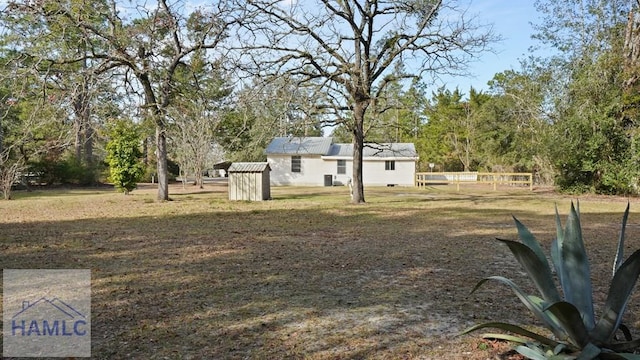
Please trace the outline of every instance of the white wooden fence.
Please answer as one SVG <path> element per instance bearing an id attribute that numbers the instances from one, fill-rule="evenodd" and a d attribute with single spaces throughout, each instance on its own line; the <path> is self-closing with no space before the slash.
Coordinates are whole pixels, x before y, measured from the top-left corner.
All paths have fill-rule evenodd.
<path id="1" fill-rule="evenodd" d="M 470 172 L 421 172 L 423 173 L 416 173 L 415 187 L 424 187 L 437 184 L 455 184 L 458 192 L 460 189 L 460 184 L 492 184 L 495 191 L 498 185 L 503 185 L 529 187 L 529 190 L 533 190 L 532 173 L 492 173 Z"/>

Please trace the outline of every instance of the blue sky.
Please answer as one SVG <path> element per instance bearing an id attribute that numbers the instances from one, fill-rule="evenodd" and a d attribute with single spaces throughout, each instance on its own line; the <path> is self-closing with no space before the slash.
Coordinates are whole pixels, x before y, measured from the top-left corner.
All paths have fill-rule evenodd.
<path id="1" fill-rule="evenodd" d="M 529 53 L 528 48 L 533 45 L 539 45 L 531 37 L 533 29 L 530 23 L 539 23 L 540 14 L 534 8 L 534 0 L 446 0 L 451 4 L 461 9 L 468 8 L 466 17 L 475 16 L 477 21 L 481 24 L 493 24 L 495 33 L 501 36 L 504 40 L 493 45 L 495 53 L 482 53 L 475 62 L 470 64 L 469 70 L 470 76 L 460 77 L 443 77 L 428 88 L 433 91 L 442 86 L 452 90 L 457 87 L 467 95 L 471 85 L 478 90 L 488 90 L 487 82 L 493 78 L 496 73 L 511 69 L 519 70 L 519 60 L 528 57 Z M 302 3 L 302 0 L 279 0 L 283 6 Z M 428 83 L 434 81 L 430 79 L 424 79 Z"/>
<path id="2" fill-rule="evenodd" d="M 486 84 L 496 73 L 511 69 L 519 70 L 519 59 L 526 58 L 529 54 L 528 48 L 532 45 L 538 44 L 531 37 L 533 29 L 530 23 L 539 23 L 539 13 L 535 10 L 532 0 L 472 0 L 468 13 L 477 15 L 478 20 L 482 23 L 492 23 L 494 27 L 494 32 L 502 36 L 505 40 L 494 45 L 496 53 L 483 53 L 478 60 L 470 66 L 469 71 L 472 75 L 471 77 L 446 78 L 446 87 L 450 89 L 458 88 L 467 95 L 471 85 L 478 90 L 487 90 Z"/>

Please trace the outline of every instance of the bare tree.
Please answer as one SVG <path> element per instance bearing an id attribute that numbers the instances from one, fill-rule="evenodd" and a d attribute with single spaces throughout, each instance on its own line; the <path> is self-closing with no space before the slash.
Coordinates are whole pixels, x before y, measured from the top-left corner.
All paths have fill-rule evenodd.
<path id="1" fill-rule="evenodd" d="M 169 111 L 169 115 L 173 121 L 173 125 L 172 137 L 175 147 L 176 160 L 180 167 L 181 176 L 184 184 L 188 175 L 193 174 L 196 183 L 202 190 L 203 186 L 203 174 L 206 169 L 207 163 L 211 158 L 216 128 L 220 122 L 220 117 L 217 112 L 208 110 L 200 103 L 194 101 L 189 104 L 186 103 L 179 107 L 172 107 Z"/>
<path id="2" fill-rule="evenodd" d="M 13 186 L 21 180 L 25 179 L 24 175 L 28 168 L 28 161 L 48 152 L 55 152 L 68 147 L 69 143 L 65 131 L 54 131 L 48 133 L 49 129 L 55 128 L 59 123 L 59 113 L 51 108 L 58 106 L 50 103 L 48 97 L 37 97 L 33 92 L 40 90 L 25 77 L 14 76 L 18 74 L 25 75 L 22 71 L 12 72 L 9 67 L 4 66 L 6 71 L 0 78 L 1 89 L 0 102 L 0 191 L 5 199 L 10 199 Z M 32 75 L 31 79 L 37 77 Z"/>
<path id="3" fill-rule="evenodd" d="M 316 88 L 321 100 L 316 103 L 317 109 L 331 110 L 332 118 L 326 121 L 332 125 L 344 124 L 352 135 L 354 148 L 353 175 L 353 203 L 365 202 L 362 178 L 362 160 L 365 137 L 363 126 L 366 114 L 390 82 L 418 77 L 425 73 L 436 76 L 463 72 L 476 53 L 487 50 L 490 43 L 495 40 L 491 27 L 474 24 L 463 9 L 456 7 L 453 3 L 440 0 L 319 0 L 311 1 L 247 0 L 242 2 L 254 16 L 253 21 L 245 23 L 245 30 L 239 36 L 250 41 L 249 50 L 244 52 L 250 56 L 249 64 L 255 65 L 256 73 L 267 78 L 275 78 L 284 74 L 296 79 L 300 85 Z M 393 73 L 397 62 L 403 62 L 407 71 L 400 73 Z"/>

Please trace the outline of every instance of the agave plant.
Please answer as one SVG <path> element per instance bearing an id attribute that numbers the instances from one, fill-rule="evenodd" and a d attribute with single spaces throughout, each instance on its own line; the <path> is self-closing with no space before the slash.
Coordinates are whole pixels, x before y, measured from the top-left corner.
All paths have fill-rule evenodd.
<path id="1" fill-rule="evenodd" d="M 531 359 L 640 359 L 633 351 L 640 346 L 640 339 L 633 340 L 627 327 L 622 324 L 623 314 L 640 272 L 640 250 L 635 251 L 624 263 L 624 234 L 629 212 L 629 204 L 624 214 L 616 254 L 613 265 L 613 276 L 606 301 L 599 320 L 595 318 L 589 261 L 585 250 L 580 223 L 579 204 L 577 210 L 572 202 L 567 222 L 563 228 L 556 207 L 556 219 L 557 237 L 551 244 L 550 256 L 553 269 L 549 264 L 540 244 L 526 227 L 514 217 L 520 241 L 497 239 L 508 247 L 530 278 L 541 295 L 528 295 L 510 279 L 500 276 L 494 276 L 483 279 L 475 286 L 472 293 L 489 280 L 497 281 L 510 287 L 521 301 L 552 334 L 548 336 L 530 331 L 518 325 L 501 322 L 492 322 L 476 325 L 465 330 L 462 335 L 484 328 L 500 329 L 518 335 L 485 334 L 485 338 L 499 338 L 516 343 L 516 351 Z M 558 290 L 554 277 L 554 271 L 562 291 Z M 624 335 L 623 341 L 617 338 L 620 332 Z"/>

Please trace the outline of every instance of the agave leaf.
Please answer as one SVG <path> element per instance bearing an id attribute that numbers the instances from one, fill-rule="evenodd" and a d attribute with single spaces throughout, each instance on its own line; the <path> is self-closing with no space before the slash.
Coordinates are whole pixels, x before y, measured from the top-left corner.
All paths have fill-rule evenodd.
<path id="1" fill-rule="evenodd" d="M 563 279 L 566 275 L 562 272 L 564 268 L 560 265 L 562 260 L 561 259 L 561 246 L 559 241 L 557 238 L 552 241 L 550 250 L 551 260 L 561 285 L 563 283 Z"/>
<path id="2" fill-rule="evenodd" d="M 624 257 L 624 239 L 626 227 L 627 222 L 630 208 L 630 203 L 628 202 L 623 218 L 620 232 L 617 250 L 613 266 L 613 276 L 621 265 L 623 261 Z"/>
<path id="3" fill-rule="evenodd" d="M 560 264 L 563 268 L 562 273 L 566 275 L 571 274 L 571 276 L 562 276 L 562 286 L 564 291 L 565 299 L 579 310 L 583 322 L 588 330 L 592 330 L 595 326 L 592 289 L 589 265 L 589 261 L 585 249 L 582 234 L 579 215 L 572 202 L 571 210 L 566 224 L 563 241 L 561 245 L 561 252 L 562 258 Z"/>
<path id="4" fill-rule="evenodd" d="M 567 347 L 563 344 L 559 345 L 554 349 L 546 349 L 542 347 L 535 343 L 529 342 L 525 344 L 514 348 L 518 353 L 530 359 L 558 360 L 575 360 L 576 356 L 568 354 L 564 354 L 560 353 Z"/>
<path id="5" fill-rule="evenodd" d="M 569 337 L 568 341 L 572 344 L 580 348 L 585 347 L 589 342 L 589 334 L 582 320 L 582 317 L 578 309 L 571 303 L 564 301 L 560 301 L 549 306 L 546 310 L 555 315 L 563 329 L 565 330 Z"/>
<path id="6" fill-rule="evenodd" d="M 590 360 L 598 358 L 602 351 L 603 350 L 591 343 L 588 343 L 581 351 L 580 355 L 575 359 L 578 360 Z"/>
<path id="7" fill-rule="evenodd" d="M 510 240 L 497 239 L 507 245 L 518 261 L 525 270 L 542 296 L 544 300 L 550 303 L 554 303 L 561 300 L 560 296 L 553 280 L 552 274 L 546 261 L 542 262 L 532 249 L 522 243 Z"/>
<path id="8" fill-rule="evenodd" d="M 500 276 L 491 276 L 479 281 L 472 291 L 472 293 L 476 291 L 484 283 L 490 280 L 494 280 L 502 283 L 510 287 L 523 304 L 548 328 L 553 332 L 556 337 L 562 340 L 568 336 L 559 323 L 556 317 L 552 314 L 545 312 L 544 309 L 548 304 L 543 300 L 538 297 L 527 294 L 510 279 Z"/>
<path id="9" fill-rule="evenodd" d="M 478 324 L 466 329 L 458 335 L 464 335 L 469 333 L 480 329 L 491 328 L 498 329 L 506 331 L 520 335 L 534 340 L 542 344 L 547 345 L 551 347 L 555 347 L 561 343 L 552 339 L 525 329 L 519 326 L 507 323 L 501 322 L 490 322 L 486 323 Z"/>
<path id="10" fill-rule="evenodd" d="M 529 359 L 534 360 L 548 360 L 548 358 L 544 352 L 541 353 L 538 349 L 533 349 L 524 345 L 521 345 L 514 348 L 515 351 Z"/>
<path id="11" fill-rule="evenodd" d="M 606 344 L 606 348 L 619 353 L 626 351 L 631 351 L 635 350 L 640 347 L 640 339 L 636 339 L 636 340 L 611 344 Z"/>
<path id="12" fill-rule="evenodd" d="M 546 257 L 539 243 L 534 236 L 526 226 L 520 222 L 517 218 L 513 217 L 517 228 L 518 234 L 519 239 L 526 245 L 533 250 L 534 253 L 540 258 L 541 262 L 547 262 Z"/>
<path id="13" fill-rule="evenodd" d="M 554 354 L 557 355 L 559 354 L 566 349 L 567 349 L 567 346 L 565 344 L 561 344 L 557 346 L 556 346 L 553 351 Z"/>
<path id="14" fill-rule="evenodd" d="M 640 275 L 640 250 L 637 250 L 624 262 L 616 272 L 612 281 L 602 315 L 591 335 L 594 340 L 607 344 L 610 343 L 622 320 L 622 316 L 629 300 L 630 295 Z"/>
<path id="15" fill-rule="evenodd" d="M 528 300 L 532 303 L 539 307 L 543 312 L 543 318 L 541 320 L 554 334 L 558 340 L 562 341 L 566 341 L 569 336 L 566 331 L 562 326 L 558 318 L 553 314 L 547 311 L 544 311 L 548 305 L 544 300 L 536 296 L 532 295 L 528 295 Z"/>
<path id="16" fill-rule="evenodd" d="M 486 333 L 482 335 L 483 340 L 484 339 L 493 340 L 502 340 L 514 343 L 518 343 L 523 344 L 527 343 L 528 340 L 524 338 L 511 335 L 507 334 L 495 333 Z"/>
<path id="17" fill-rule="evenodd" d="M 552 262 L 561 285 L 562 286 L 565 275 L 563 271 L 564 269 L 561 265 L 562 261 L 562 257 L 561 253 L 562 245 L 564 241 L 564 231 L 556 203 L 555 210 L 556 232 L 556 238 L 552 242 L 550 252 Z"/>
<path id="18" fill-rule="evenodd" d="M 630 331 L 628 327 L 622 323 L 619 324 L 618 330 L 622 331 L 626 341 L 632 341 L 633 339 Z"/>
<path id="19" fill-rule="evenodd" d="M 558 209 L 556 203 L 555 208 L 555 216 L 556 226 L 557 238 L 559 242 L 560 246 L 562 244 L 564 236 L 564 232 Z"/>

